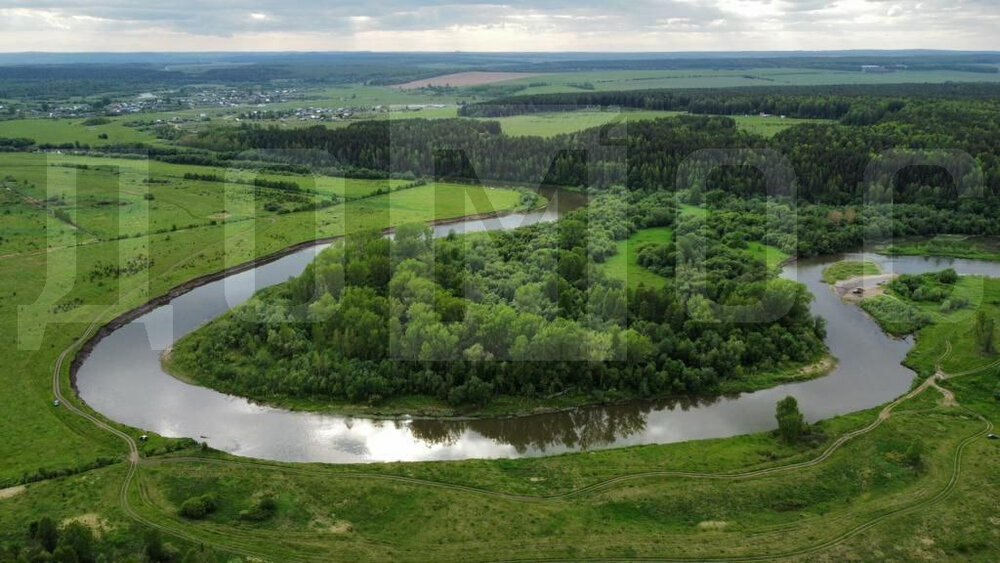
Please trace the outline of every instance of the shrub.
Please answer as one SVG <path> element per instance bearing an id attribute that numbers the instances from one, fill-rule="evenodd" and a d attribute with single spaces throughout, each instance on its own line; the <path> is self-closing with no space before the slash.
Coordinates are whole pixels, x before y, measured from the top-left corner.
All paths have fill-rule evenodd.
<path id="1" fill-rule="evenodd" d="M 952 268 L 948 268 L 938 273 L 938 281 L 945 284 L 953 284 L 957 282 L 959 277 L 956 271 Z"/>
<path id="2" fill-rule="evenodd" d="M 968 306 L 969 302 L 965 297 L 952 297 L 951 299 L 947 299 L 942 303 L 941 312 L 946 313 L 962 309 Z"/>
<path id="3" fill-rule="evenodd" d="M 277 500 L 270 496 L 265 496 L 259 500 L 253 508 L 241 511 L 239 515 L 240 519 L 248 521 L 262 521 L 270 519 L 278 509 Z"/>
<path id="4" fill-rule="evenodd" d="M 861 301 L 861 307 L 873 317 L 886 332 L 899 336 L 915 332 L 930 322 L 930 316 L 912 305 L 889 295 L 881 295 Z"/>
<path id="5" fill-rule="evenodd" d="M 218 507 L 218 502 L 215 496 L 211 494 L 208 494 L 190 498 L 183 502 L 180 509 L 180 515 L 189 519 L 201 519 L 216 511 Z"/>

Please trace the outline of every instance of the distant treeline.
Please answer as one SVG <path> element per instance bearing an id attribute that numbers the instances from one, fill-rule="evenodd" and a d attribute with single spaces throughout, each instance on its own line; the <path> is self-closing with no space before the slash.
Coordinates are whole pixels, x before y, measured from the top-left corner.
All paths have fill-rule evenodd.
<path id="1" fill-rule="evenodd" d="M 763 113 L 801 118 L 841 119 L 853 113 L 863 113 L 872 107 L 883 107 L 890 99 L 933 98 L 986 98 L 1000 96 L 1000 84 L 977 83 L 961 84 L 929 84 L 858 85 L 708 89 L 665 89 L 598 92 L 594 91 L 516 96 L 491 101 L 465 105 L 459 108 L 459 114 L 466 117 L 503 117 L 544 112 L 574 111 L 587 107 L 677 111 L 685 111 L 696 114 L 738 115 Z"/>
<path id="2" fill-rule="evenodd" d="M 378 174 L 409 172 L 418 177 L 581 187 L 597 191 L 622 184 L 633 190 L 671 190 L 677 187 L 710 191 L 717 188 L 738 196 L 764 195 L 769 178 L 749 166 L 709 166 L 690 160 L 702 150 L 729 149 L 769 150 L 782 156 L 794 172 L 794 182 L 780 182 L 787 191 L 795 186 L 798 198 L 811 202 L 838 204 L 876 202 L 919 203 L 952 208 L 960 195 L 969 195 L 978 182 L 973 163 L 982 171 L 986 197 L 1000 196 L 1000 161 L 995 152 L 1000 143 L 1000 124 L 995 118 L 1000 107 L 997 98 L 870 97 L 854 106 L 849 98 L 775 97 L 772 109 L 780 112 L 782 103 L 804 107 L 825 107 L 842 116 L 841 123 L 796 125 L 768 139 L 740 129 L 731 117 L 684 115 L 668 119 L 630 121 L 623 138 L 611 138 L 612 130 L 601 127 L 551 138 L 503 136 L 497 123 L 467 120 L 405 120 L 360 123 L 336 130 L 319 127 L 286 130 L 248 126 L 205 131 L 195 143 L 224 148 L 233 155 L 256 147 L 261 155 L 278 156 L 284 164 L 373 170 Z M 920 161 L 924 149 L 958 151 L 972 156 L 956 169 L 955 179 L 934 162 Z M 911 154 L 896 174 L 887 170 L 892 151 Z M 677 177 L 683 163 L 705 178 Z M 885 164 L 883 173 L 870 174 L 871 166 Z M 632 96 L 628 92 L 608 96 Z M 709 101 L 697 101 L 708 108 Z"/>
<path id="3" fill-rule="evenodd" d="M 560 72 L 614 70 L 648 71 L 656 70 L 754 70 L 780 68 L 815 69 L 845 71 L 859 71 L 862 65 L 905 66 L 905 71 L 924 71 L 947 70 L 965 72 L 997 73 L 1000 55 L 993 53 L 973 53 L 881 52 L 877 51 L 869 53 L 850 52 L 826 53 L 821 56 L 811 55 L 790 56 L 786 54 L 777 56 L 729 54 L 718 56 L 668 54 L 638 58 L 623 59 L 619 56 L 595 54 L 585 59 L 563 60 L 512 64 L 501 67 L 497 66 L 496 70 L 511 70 L 531 72 Z"/>

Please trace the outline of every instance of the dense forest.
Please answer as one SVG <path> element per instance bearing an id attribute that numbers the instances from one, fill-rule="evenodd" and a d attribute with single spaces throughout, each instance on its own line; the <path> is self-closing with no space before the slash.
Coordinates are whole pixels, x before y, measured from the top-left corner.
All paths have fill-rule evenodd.
<path id="1" fill-rule="evenodd" d="M 176 344 L 171 358 L 173 368 L 215 387 L 259 399 L 306 397 L 372 403 L 398 396 L 425 395 L 456 405 L 483 405 L 500 395 L 543 398 L 572 390 L 599 398 L 710 392 L 724 381 L 815 360 L 823 351 L 824 324 L 809 313 L 810 296 L 804 286 L 778 278 L 744 248 L 746 241 L 729 233 L 724 240 L 704 218 L 675 214 L 667 194 L 637 195 L 618 192 L 596 198 L 592 205 L 555 223 L 490 234 L 432 239 L 428 228 L 416 224 L 399 228 L 393 240 L 371 233 L 349 238 L 345 244 L 324 251 L 302 276 L 270 289 Z M 604 276 L 596 266 L 615 252 L 615 243 L 640 228 L 669 225 L 675 228 L 673 240 L 641 249 L 649 268 L 664 276 L 664 287 L 628 286 Z"/>
<path id="2" fill-rule="evenodd" d="M 806 118 L 841 119 L 853 111 L 861 112 L 869 108 L 896 106 L 908 100 L 932 100 L 991 99 L 1000 95 L 1000 85 L 989 83 L 945 83 L 916 85 L 910 84 L 755 87 L 712 89 L 660 89 L 617 91 L 583 91 L 566 93 L 523 95 L 464 105 L 459 110 L 460 115 L 468 117 L 501 117 L 543 112 L 574 111 L 583 108 L 622 108 L 652 110 L 686 111 L 695 114 L 737 115 L 764 113 Z"/>
<path id="3" fill-rule="evenodd" d="M 994 201 L 1000 193 L 1000 163 L 994 148 L 1000 145 L 1000 123 L 995 119 L 1000 103 L 992 98 L 926 99 L 922 96 L 867 98 L 831 95 L 820 98 L 795 96 L 763 97 L 771 104 L 796 104 L 800 107 L 829 107 L 841 122 L 797 125 L 768 138 L 742 131 L 730 117 L 689 115 L 655 120 L 629 121 L 627 128 L 602 127 L 550 138 L 505 136 L 497 122 L 466 120 L 402 120 L 362 123 L 335 130 L 320 127 L 284 130 L 249 126 L 208 131 L 187 142 L 199 148 L 217 151 L 215 158 L 255 158 L 291 165 L 306 165 L 356 174 L 385 175 L 408 173 L 420 177 L 585 187 L 595 192 L 623 184 L 633 191 L 689 189 L 708 191 L 718 189 L 744 197 L 765 195 L 768 177 L 748 166 L 722 166 L 710 171 L 691 157 L 704 150 L 751 149 L 758 153 L 745 164 L 787 164 L 795 180 L 779 182 L 785 193 L 806 202 L 840 205 L 870 203 L 915 203 L 957 210 L 965 196 Z M 678 174 L 683 164 L 686 171 L 705 172 L 699 180 Z M 765 153 L 781 157 L 764 162 Z"/>

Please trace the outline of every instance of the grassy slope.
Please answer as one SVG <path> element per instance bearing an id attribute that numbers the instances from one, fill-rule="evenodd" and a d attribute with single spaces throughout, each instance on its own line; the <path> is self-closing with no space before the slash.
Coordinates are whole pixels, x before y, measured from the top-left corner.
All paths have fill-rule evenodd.
<path id="1" fill-rule="evenodd" d="M 942 312 L 938 303 L 907 302 L 931 317 L 931 323 L 917 334 L 917 345 L 908 355 L 905 363 L 923 375 L 932 374 L 938 361 L 947 351 L 949 343 L 952 350 L 941 362 L 941 368 L 947 373 L 959 373 L 989 365 L 998 360 L 1000 356 L 997 352 L 985 353 L 977 343 L 974 327 L 974 319 L 980 310 L 1000 322 L 1000 279 L 971 276 L 962 276 L 955 287 L 953 296 L 968 299 L 970 306 L 947 313 Z M 994 382 L 1000 383 L 993 371 Z"/>
<path id="2" fill-rule="evenodd" d="M 833 560 L 868 558 L 873 544 L 908 560 L 926 552 L 933 558 L 986 557 L 1000 547 L 993 525 L 997 449 L 984 439 L 973 443 L 954 493 L 932 508 L 923 505 L 938 492 L 947 489 L 957 444 L 983 428 L 982 422 L 953 408 L 939 408 L 937 393 L 932 389 L 904 404 L 876 431 L 855 439 L 816 466 L 749 479 L 721 480 L 657 476 L 636 479 L 558 500 L 532 501 L 378 478 L 393 475 L 534 497 L 558 495 L 620 475 L 663 470 L 730 472 L 785 465 L 814 458 L 839 435 L 867 424 L 876 417 L 874 410 L 822 422 L 827 439 L 817 447 L 783 445 L 768 434 L 530 459 L 327 467 L 307 464 L 289 472 L 270 464 L 223 465 L 186 462 L 142 467 L 141 478 L 148 502 L 132 492 L 132 502 L 144 516 L 161 525 L 183 529 L 203 542 L 262 552 L 281 559 L 293 556 L 321 559 L 333 553 L 344 560 L 469 560 L 548 557 L 714 557 L 796 552 L 838 537 L 887 513 L 909 507 L 908 511 L 833 546 Z M 222 500 L 220 510 L 201 523 L 184 522 L 175 513 L 182 500 L 211 490 Z M 1000 410 L 984 396 L 982 376 L 954 382 L 959 400 L 996 419 Z M 237 514 L 262 494 L 275 494 L 280 508 L 274 517 L 262 523 L 239 522 Z M 14 522 L 34 512 L 29 500 L 39 504 L 59 493 L 47 483 L 12 502 L 6 519 Z M 907 464 L 905 452 L 918 441 L 924 450 L 919 468 Z M 83 508 L 48 501 L 54 511 L 70 514 Z M 919 529 L 907 529 L 907 522 L 920 521 Z"/>

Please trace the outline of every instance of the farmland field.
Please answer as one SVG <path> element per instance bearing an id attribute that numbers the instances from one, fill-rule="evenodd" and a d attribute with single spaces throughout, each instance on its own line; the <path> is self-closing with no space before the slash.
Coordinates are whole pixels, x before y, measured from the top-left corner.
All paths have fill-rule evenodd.
<path id="1" fill-rule="evenodd" d="M 125 125 L 127 118 L 116 118 L 109 120 L 109 124 L 87 125 L 84 119 L 39 119 L 0 120 L 0 138 L 30 138 L 41 144 L 47 143 L 59 145 L 67 143 L 94 146 L 131 143 L 156 143 L 160 142 L 153 134 Z M 106 139 L 100 136 L 106 134 Z"/>
<path id="2" fill-rule="evenodd" d="M 628 71 L 575 72 L 556 73 L 534 78 L 510 81 L 503 84 L 507 88 L 519 88 L 517 95 L 553 93 L 594 90 L 602 91 L 635 90 L 669 88 L 685 89 L 690 88 L 721 88 L 755 86 L 799 86 L 837 84 L 886 84 L 909 83 L 980 82 L 1000 82 L 1000 74 L 988 74 L 952 71 L 910 71 L 882 74 L 873 74 L 856 71 L 842 71 L 788 68 L 769 68 L 742 70 Z"/>
<path id="3" fill-rule="evenodd" d="M 443 75 L 431 78 L 414 81 L 398 85 L 399 89 L 412 89 L 435 86 L 445 86 L 458 87 L 475 86 L 535 77 L 540 75 L 533 73 L 491 72 L 463 72 L 453 74 Z"/>

